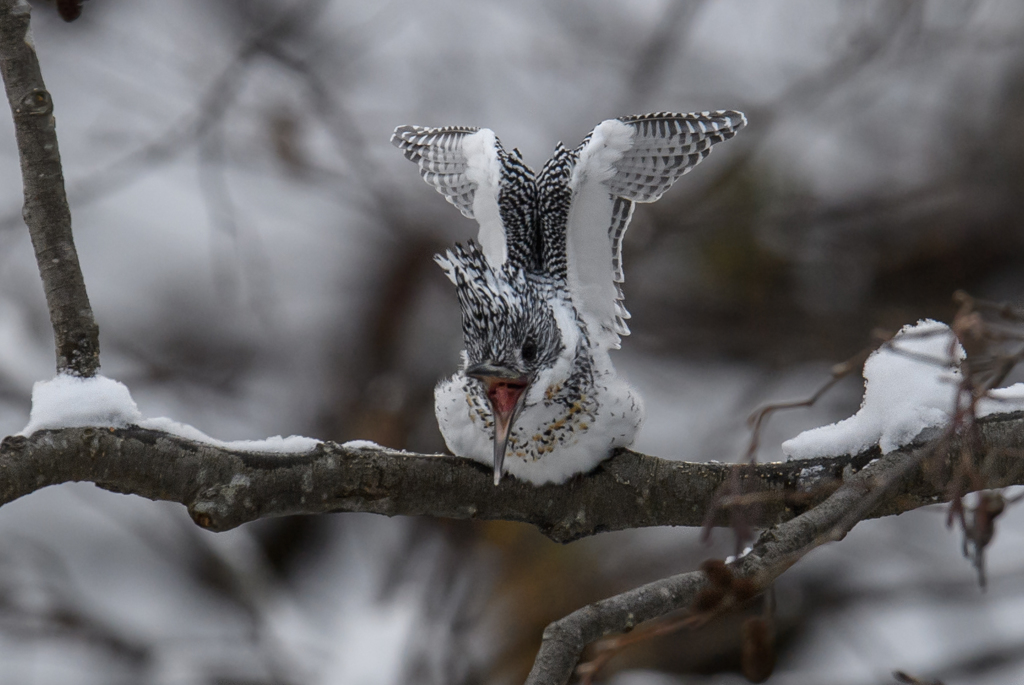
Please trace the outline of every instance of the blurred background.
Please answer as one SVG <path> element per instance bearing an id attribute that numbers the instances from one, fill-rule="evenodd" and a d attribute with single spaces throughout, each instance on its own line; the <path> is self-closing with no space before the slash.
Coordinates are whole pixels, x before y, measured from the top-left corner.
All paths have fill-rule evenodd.
<path id="1" fill-rule="evenodd" d="M 805 397 L 828 378 L 829 367 L 868 345 L 875 327 L 891 331 L 924 317 L 951 320 L 953 290 L 1020 303 L 1024 285 L 1024 7 L 1013 0 L 873 1 L 466 0 L 366 2 L 346 0 L 90 0 L 77 22 L 63 23 L 51 2 L 32 2 L 34 38 L 55 111 L 78 248 L 101 334 L 103 373 L 127 384 L 145 416 L 171 416 L 224 440 L 298 434 L 333 440 L 364 439 L 421 452 L 444 450 L 432 413 L 432 386 L 456 368 L 462 335 L 455 293 L 430 256 L 475 231 L 387 141 L 397 124 L 488 126 L 538 169 L 558 140 L 573 147 L 603 118 L 662 110 L 741 109 L 751 123 L 655 205 L 639 206 L 625 241 L 626 292 L 633 333 L 613 360 L 645 397 L 649 416 L 636 449 L 670 459 L 737 461 L 747 450 L 746 416 L 762 403 Z M 42 491 L 0 508 L 0 685 L 57 683 L 252 684 L 356 683 L 499 684 L 522 682 L 545 624 L 586 603 L 732 552 L 727 529 L 702 544 L 697 530 L 655 529 L 607 534 L 561 547 L 523 525 L 345 515 L 285 518 L 215 535 L 195 528 L 183 508 L 71 484 Z M 1024 514 L 1010 508 L 989 551 L 989 588 L 983 594 L 940 507 L 859 525 L 843 542 L 817 550 L 777 582 L 778 684 L 891 684 L 893 668 L 952 684 L 1017 684 L 1024 665 Z M 27 423 L 32 383 L 53 376 L 52 334 L 21 207 L 21 180 L 10 118 L 0 119 L 0 435 L 15 433 Z M 728 619 L 630 648 L 602 673 L 615 685 L 738 684 L 739 619 Z M 759 457 L 779 460 L 781 440 L 856 412 L 863 386 L 851 377 L 811 408 L 772 418 Z"/>

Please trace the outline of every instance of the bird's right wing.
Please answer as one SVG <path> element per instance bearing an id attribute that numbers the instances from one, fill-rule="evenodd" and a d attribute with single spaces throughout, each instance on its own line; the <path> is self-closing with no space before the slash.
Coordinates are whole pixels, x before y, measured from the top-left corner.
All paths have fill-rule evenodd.
<path id="1" fill-rule="evenodd" d="M 405 157 L 418 165 L 422 177 L 468 218 L 475 218 L 480 226 L 478 240 L 489 263 L 495 268 L 501 267 L 509 258 L 511 251 L 513 260 L 521 266 L 533 249 L 532 240 L 533 203 L 536 191 L 532 171 L 524 164 L 516 151 L 505 152 L 492 130 L 463 127 L 430 128 L 414 126 L 397 127 L 390 141 L 404 153 Z"/>
<path id="2" fill-rule="evenodd" d="M 658 113 L 607 120 L 598 125 L 573 154 L 575 159 L 568 185 L 572 198 L 565 230 L 565 250 L 568 263 L 567 276 L 571 297 L 596 337 L 597 343 L 608 348 L 618 348 L 620 335 L 627 335 L 629 331 L 625 321 L 629 316 L 622 303 L 621 283 L 624 278 L 621 255 L 623 237 L 630 220 L 635 203 L 656 201 L 681 177 L 708 155 L 713 145 L 733 137 L 747 122 L 743 114 L 735 111 L 716 111 L 686 114 Z"/>

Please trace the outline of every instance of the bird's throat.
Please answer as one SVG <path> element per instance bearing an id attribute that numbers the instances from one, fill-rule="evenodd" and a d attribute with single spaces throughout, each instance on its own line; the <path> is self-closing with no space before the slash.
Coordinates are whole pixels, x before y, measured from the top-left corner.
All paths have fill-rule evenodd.
<path id="1" fill-rule="evenodd" d="M 488 388 L 487 393 L 494 415 L 501 416 L 507 422 L 516 408 L 519 400 L 528 385 L 524 382 L 493 381 Z"/>
<path id="2" fill-rule="evenodd" d="M 485 376 L 479 379 L 485 384 L 487 398 L 492 410 L 494 424 L 493 429 L 494 465 L 494 485 L 498 485 L 502 476 L 504 459 L 513 423 L 525 399 L 525 395 L 530 379 L 526 376 L 517 378 Z"/>

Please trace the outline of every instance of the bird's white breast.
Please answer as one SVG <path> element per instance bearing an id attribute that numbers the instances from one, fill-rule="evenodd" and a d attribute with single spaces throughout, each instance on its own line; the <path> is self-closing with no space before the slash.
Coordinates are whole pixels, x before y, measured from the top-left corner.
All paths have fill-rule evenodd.
<path id="1" fill-rule="evenodd" d="M 562 483 L 575 474 L 588 472 L 609 456 L 614 448 L 631 445 L 643 420 L 644 411 L 640 396 L 610 368 L 594 373 L 594 384 L 580 395 L 574 397 L 557 384 L 544 387 L 539 401 L 525 405 L 512 430 L 505 458 L 505 470 L 516 478 L 538 485 L 551 482 Z M 493 461 L 493 420 L 489 406 L 480 394 L 475 382 L 460 372 L 438 385 L 435 392 L 435 411 L 442 434 L 449 449 L 455 454 L 491 466 Z"/>

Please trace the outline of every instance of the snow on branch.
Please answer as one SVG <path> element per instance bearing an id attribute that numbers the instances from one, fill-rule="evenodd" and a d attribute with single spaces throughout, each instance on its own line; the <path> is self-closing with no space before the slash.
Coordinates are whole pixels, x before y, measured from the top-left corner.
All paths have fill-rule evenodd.
<path id="1" fill-rule="evenodd" d="M 941 378 L 926 384 L 943 421 L 914 423 L 916 434 L 905 430 L 899 447 L 879 439 L 876 422 L 869 422 L 856 441 L 835 440 L 827 428 L 806 433 L 820 456 L 783 463 L 739 464 L 672 462 L 622 449 L 591 473 L 575 477 L 563 485 L 536 486 L 513 479 L 495 488 L 488 469 L 463 458 L 399 452 L 361 441 L 339 445 L 296 436 L 255 441 L 223 442 L 167 418 L 143 419 L 126 385 L 102 376 L 83 378 L 65 374 L 35 384 L 30 422 L 22 432 L 0 443 L 0 505 L 46 486 L 69 481 L 89 481 L 113 491 L 185 504 L 197 525 L 222 531 L 262 517 L 352 511 L 386 514 L 511 520 L 533 524 L 555 541 L 567 542 L 599 532 L 660 525 L 734 525 L 740 520 L 746 528 L 765 528 L 791 519 L 819 505 L 849 478 L 886 452 L 918 455 L 897 498 L 849 513 L 853 522 L 871 516 L 893 514 L 940 501 L 958 501 L 966 491 L 1024 483 L 1020 457 L 1024 437 L 1024 413 L 975 418 L 968 434 L 957 429 L 948 405 L 958 389 Z M 861 414 L 883 413 L 896 420 L 902 413 L 884 395 L 904 393 L 909 381 L 901 377 L 902 356 L 878 352 L 865 365 L 868 388 Z M 963 355 L 947 340 L 949 328 L 929 323 L 910 340 L 952 349 L 958 361 Z M 906 371 L 913 377 L 951 373 L 946 363 Z M 872 380 L 871 368 L 882 369 L 887 385 Z M 915 404 L 928 405 L 917 392 Z M 965 479 L 966 473 L 986 475 Z"/>
<path id="2" fill-rule="evenodd" d="M 850 454 L 877 445 L 884 454 L 910 442 L 923 431 L 948 425 L 955 420 L 959 408 L 969 408 L 972 418 L 999 413 L 1008 413 L 1024 409 L 1024 382 L 1005 388 L 979 387 L 965 378 L 962 368 L 974 366 L 953 330 L 945 324 L 925 319 L 915 325 L 908 325 L 868 357 L 863 367 L 865 390 L 861 408 L 855 415 L 834 424 L 806 431 L 782 444 L 783 453 L 792 458 Z"/>
<path id="3" fill-rule="evenodd" d="M 537 487 L 511 479 L 495 488 L 487 468 L 453 456 L 413 454 L 358 444 L 317 443 L 306 451 L 282 453 L 258 442 L 247 451 L 232 443 L 215 443 L 133 425 L 122 428 L 75 427 L 38 431 L 29 436 L 7 436 L 0 445 L 0 505 L 58 482 L 88 481 L 112 491 L 185 504 L 196 523 L 211 530 L 226 530 L 256 519 L 276 516 L 350 511 L 395 515 L 425 515 L 461 519 L 499 519 L 533 524 L 554 541 L 566 542 L 606 531 L 661 525 L 700 526 L 711 520 L 714 525 L 725 525 L 738 507 L 751 525 L 765 527 L 787 521 L 819 505 L 848 477 L 881 456 L 877 447 L 853 455 L 757 465 L 673 462 L 623 449 L 590 474 L 574 478 L 564 485 Z M 958 496 L 946 486 L 964 456 L 958 438 L 943 437 L 939 443 L 918 442 L 890 453 L 917 456 L 910 473 L 893 496 L 857 513 L 857 519 L 896 514 Z M 970 452 L 987 480 L 977 488 L 1024 484 L 1024 413 L 992 416 L 978 421 L 978 442 Z M 741 494 L 722 501 L 715 493 L 738 472 Z"/>

